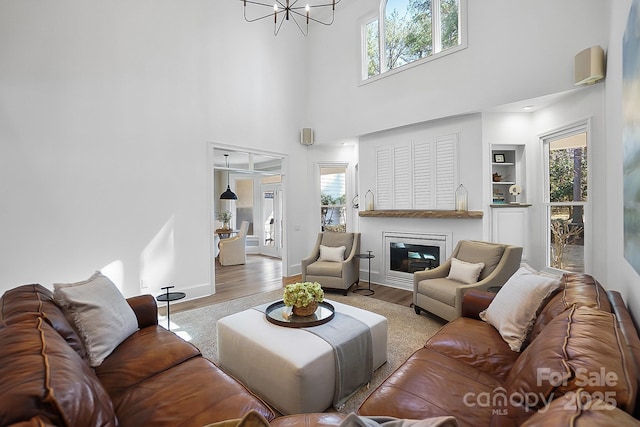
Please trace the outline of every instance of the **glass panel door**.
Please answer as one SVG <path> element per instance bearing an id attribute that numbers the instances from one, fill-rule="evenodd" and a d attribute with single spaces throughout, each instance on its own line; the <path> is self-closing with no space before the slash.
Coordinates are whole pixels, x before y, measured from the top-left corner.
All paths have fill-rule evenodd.
<path id="1" fill-rule="evenodd" d="M 262 186 L 261 197 L 261 219 L 263 232 L 260 242 L 261 254 L 277 257 L 281 257 L 282 241 L 282 218 L 281 214 L 282 210 L 281 184 L 268 184 Z"/>

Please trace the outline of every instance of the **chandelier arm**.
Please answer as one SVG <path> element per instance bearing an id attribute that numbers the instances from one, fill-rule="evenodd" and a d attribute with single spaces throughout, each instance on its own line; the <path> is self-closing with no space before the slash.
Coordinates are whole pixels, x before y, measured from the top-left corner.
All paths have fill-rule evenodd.
<path id="1" fill-rule="evenodd" d="M 274 36 L 277 36 L 283 24 L 285 19 L 284 14 L 282 14 L 283 16 L 281 17 L 279 25 L 275 23 L 274 24 Z"/>
<path id="2" fill-rule="evenodd" d="M 246 9 L 244 15 L 245 21 L 250 22 L 250 23 L 273 16 L 273 12 L 270 13 L 260 17 L 251 19 L 247 18 L 246 13 Z"/>
<path id="3" fill-rule="evenodd" d="M 294 14 L 290 15 L 292 16 L 293 20 L 303 35 L 306 37 L 308 33 L 308 24 L 306 32 L 305 31 L 300 25 L 295 17 L 295 15 Z M 304 17 L 306 20 L 306 15 L 303 15 L 297 12 L 293 11 L 294 13 Z"/>
<path id="4" fill-rule="evenodd" d="M 341 0 L 336 0 L 335 2 L 325 3 L 326 4 L 309 5 L 310 8 L 325 7 L 331 6 L 335 6 L 339 4 Z"/>
<path id="5" fill-rule="evenodd" d="M 244 17 L 245 21 L 250 22 L 255 22 L 263 19 L 268 18 L 274 15 L 273 8 L 273 4 L 267 4 L 255 1 L 249 0 L 239 0 L 245 3 L 243 14 L 244 12 Z M 246 3 L 250 4 L 268 7 L 273 11 L 265 15 L 255 18 L 251 19 L 247 18 L 246 9 Z M 285 7 L 280 0 L 275 0 L 279 5 L 284 8 Z M 284 11 L 277 11 L 281 13 Z"/>
<path id="6" fill-rule="evenodd" d="M 309 20 L 326 26 L 329 26 L 333 24 L 335 17 L 335 12 L 332 16 L 331 21 L 325 22 L 319 20 L 314 18 L 311 16 L 308 17 Z M 292 15 L 291 16 L 297 15 L 305 19 L 307 18 L 307 17 L 306 13 L 301 13 L 296 10 L 291 10 Z"/>
<path id="7" fill-rule="evenodd" d="M 274 4 L 273 3 L 267 4 L 269 3 L 263 3 L 258 1 L 250 0 L 238 0 L 244 3 L 252 4 L 257 5 L 268 7 L 271 9 L 273 9 Z M 274 0 L 283 8 L 287 7 L 279 0 Z"/>

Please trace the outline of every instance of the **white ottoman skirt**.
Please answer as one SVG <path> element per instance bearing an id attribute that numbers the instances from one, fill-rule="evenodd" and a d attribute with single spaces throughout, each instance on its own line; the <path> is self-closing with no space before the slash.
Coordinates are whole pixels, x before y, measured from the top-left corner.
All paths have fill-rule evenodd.
<path id="1" fill-rule="evenodd" d="M 254 309 L 249 309 L 220 319 L 217 323 L 217 339 L 219 363 L 224 370 L 239 380 L 283 415 L 312 412 L 321 412 L 332 406 L 336 375 L 334 351 L 330 344 L 316 335 L 302 329 L 279 326 L 269 322 L 264 313 Z M 351 316 L 368 325 L 372 335 L 373 357 L 373 369 L 375 370 L 387 361 L 387 318 L 362 309 L 327 300 L 337 311 Z"/>

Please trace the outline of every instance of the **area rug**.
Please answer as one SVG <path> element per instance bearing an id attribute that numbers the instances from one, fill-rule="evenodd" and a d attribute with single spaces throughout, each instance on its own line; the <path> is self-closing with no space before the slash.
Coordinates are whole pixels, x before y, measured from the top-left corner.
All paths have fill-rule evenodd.
<path id="1" fill-rule="evenodd" d="M 354 412 L 371 392 L 415 351 L 421 347 L 445 322 L 437 317 L 423 314 L 417 316 L 412 308 L 391 303 L 351 293 L 347 297 L 340 294 L 327 293 L 324 298 L 367 310 L 382 315 L 388 319 L 388 362 L 375 371 L 370 386 L 361 390 L 348 400 L 340 411 L 345 413 Z M 218 362 L 216 339 L 216 321 L 223 317 L 264 303 L 281 300 L 282 290 L 268 292 L 173 314 L 171 318 L 171 330 L 199 348 L 203 355 L 214 362 Z"/>

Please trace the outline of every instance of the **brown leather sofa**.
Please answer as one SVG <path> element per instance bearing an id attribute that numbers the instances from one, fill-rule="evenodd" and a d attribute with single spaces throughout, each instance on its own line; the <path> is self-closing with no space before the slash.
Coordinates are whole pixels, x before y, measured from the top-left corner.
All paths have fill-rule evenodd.
<path id="1" fill-rule="evenodd" d="M 357 413 L 366 416 L 387 416 L 405 419 L 420 419 L 454 415 L 459 426 L 639 426 L 640 404 L 638 400 L 640 343 L 635 327 L 619 293 L 605 290 L 589 275 L 568 274 L 564 276 L 560 287 L 542 308 L 530 333 L 527 346 L 520 353 L 512 352 L 495 328 L 478 319 L 478 314 L 488 306 L 494 294 L 473 290 L 466 293 L 463 302 L 463 316 L 447 324 L 410 357 L 363 402 Z M 197 349 L 157 325 L 157 307 L 152 296 L 129 298 L 141 329 L 124 342 L 94 372 L 85 361 L 86 354 L 75 331 L 51 299 L 51 292 L 37 284 L 9 290 L 0 301 L 0 426 L 66 425 L 135 426 L 149 425 L 194 426 L 238 418 L 255 409 L 276 427 L 313 426 L 335 426 L 345 419 L 344 414 L 333 413 L 292 415 L 275 418 L 274 412 L 239 383 L 200 355 Z"/>
<path id="2" fill-rule="evenodd" d="M 24 285 L 6 292 L 0 300 L 0 426 L 202 426 L 210 423 L 239 418 L 253 409 L 269 420 L 276 418 L 274 412 L 241 384 L 202 356 L 197 348 L 158 325 L 156 300 L 151 296 L 145 295 L 127 299 L 136 315 L 140 329 L 123 342 L 95 369 L 88 367 L 87 355 L 80 338 L 61 310 L 52 300 L 52 292 L 39 285 Z"/>
<path id="3" fill-rule="evenodd" d="M 406 419 L 419 419 L 447 415 L 455 416 L 459 426 L 570 425 L 606 426 L 613 425 L 640 425 L 630 414 L 638 415 L 640 408 L 638 401 L 640 344 L 636 330 L 619 292 L 605 290 L 591 276 L 579 274 L 565 274 L 559 288 L 541 308 L 528 337 L 528 345 L 520 352 L 512 351 L 494 327 L 480 320 L 478 314 L 488 306 L 494 294 L 473 290 L 466 293 L 463 302 L 463 316 L 448 323 L 411 356 L 364 401 L 358 411 L 360 415 L 373 416 L 383 415 Z"/>

